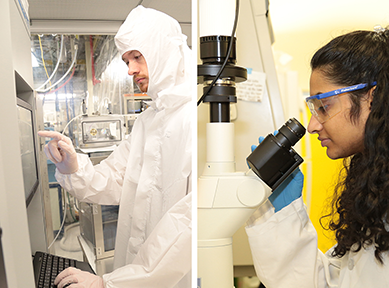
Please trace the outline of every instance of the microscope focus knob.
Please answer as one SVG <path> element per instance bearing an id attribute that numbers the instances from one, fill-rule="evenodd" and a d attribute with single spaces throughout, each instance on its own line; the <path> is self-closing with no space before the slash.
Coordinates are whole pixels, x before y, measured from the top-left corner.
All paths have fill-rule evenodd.
<path id="1" fill-rule="evenodd" d="M 271 193 L 271 189 L 258 178 L 249 178 L 241 182 L 237 190 L 237 197 L 241 203 L 245 206 L 250 207 L 255 207 L 261 205 L 267 198 Z"/>

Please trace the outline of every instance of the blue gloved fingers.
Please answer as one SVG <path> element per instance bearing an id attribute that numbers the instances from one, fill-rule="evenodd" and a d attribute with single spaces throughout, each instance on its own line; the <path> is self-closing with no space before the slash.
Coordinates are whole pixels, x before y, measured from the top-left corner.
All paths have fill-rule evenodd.
<path id="1" fill-rule="evenodd" d="M 276 212 L 280 210 L 301 196 L 303 187 L 304 177 L 302 173 L 298 167 L 289 176 L 268 198 L 271 202 L 275 208 Z M 261 135 L 258 140 L 259 144 L 266 138 Z M 251 151 L 253 152 L 257 147 L 256 145 L 251 145 Z M 275 137 L 278 133 L 278 130 L 274 130 L 273 134 Z"/>
<path id="2" fill-rule="evenodd" d="M 259 145 L 265 138 L 262 136 L 260 136 L 258 140 Z M 253 152 L 257 147 L 257 145 L 252 145 L 251 148 L 251 152 Z"/>
<path id="3" fill-rule="evenodd" d="M 301 197 L 302 193 L 304 178 L 304 176 L 298 167 L 274 192 L 270 195 L 268 199 L 273 205 L 275 209 L 275 212 L 277 212 L 288 205 L 295 200 Z"/>

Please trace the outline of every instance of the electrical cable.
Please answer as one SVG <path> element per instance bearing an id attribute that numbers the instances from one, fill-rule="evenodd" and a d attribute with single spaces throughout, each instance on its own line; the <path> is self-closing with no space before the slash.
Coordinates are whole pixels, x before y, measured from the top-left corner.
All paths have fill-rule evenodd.
<path id="1" fill-rule="evenodd" d="M 111 103 L 111 99 L 107 97 L 103 97 L 105 98 L 101 99 L 101 101 L 98 107 L 97 111 L 101 111 L 99 110 L 104 107 L 102 106 L 106 103 L 103 101 L 107 100 L 107 104 Z"/>
<path id="2" fill-rule="evenodd" d="M 75 45 L 75 54 L 72 62 L 69 68 L 63 76 L 55 83 L 49 87 L 45 89 L 41 90 L 35 90 L 39 93 L 44 93 L 48 91 L 52 88 L 59 84 L 70 72 L 72 70 L 77 58 L 78 46 L 79 45 Z"/>
<path id="3" fill-rule="evenodd" d="M 93 45 L 94 47 L 92 35 L 91 34 L 89 39 L 90 45 L 91 58 L 91 62 L 92 78 L 93 85 L 95 85 L 99 83 L 101 83 L 101 81 L 96 79 L 95 74 L 95 65 L 94 54 Z"/>
<path id="4" fill-rule="evenodd" d="M 48 247 L 49 250 L 59 236 L 61 232 L 65 222 L 66 217 L 67 205 L 66 197 L 63 197 L 64 201 L 63 218 L 63 220 L 60 227 L 58 232 L 56 236 L 52 242 Z M 83 115 L 78 115 L 70 120 L 67 124 L 63 130 L 64 131 L 60 134 L 64 135 L 65 132 L 67 127 L 68 127 L 71 122 L 78 118 L 82 116 Z"/>
<path id="5" fill-rule="evenodd" d="M 51 84 L 51 79 L 53 78 L 57 71 L 60 63 L 62 59 L 63 48 L 64 44 L 64 37 L 65 36 L 61 35 L 61 43 L 59 55 L 57 61 L 57 63 L 51 75 L 41 86 L 36 89 L 37 91 L 42 89 L 46 84 L 50 82 L 50 86 Z M 46 73 L 47 75 L 47 71 L 45 66 Z M 43 53 L 42 55 L 42 61 L 43 59 Z M 39 39 L 40 41 L 40 37 L 38 35 Z"/>
<path id="6" fill-rule="evenodd" d="M 232 32 L 231 37 L 229 42 L 227 54 L 223 63 L 219 71 L 206 91 L 198 101 L 196 106 L 199 106 L 204 99 L 209 93 L 214 86 L 216 82 L 219 78 L 225 67 L 228 61 L 229 56 L 231 52 L 233 44 L 233 40 L 235 35 L 238 19 L 239 9 L 239 0 L 236 0 L 235 18 Z"/>
<path id="7" fill-rule="evenodd" d="M 69 193 L 67 193 L 67 196 L 69 204 L 69 210 L 72 217 L 75 222 L 77 222 L 77 220 L 73 214 L 73 212 L 70 206 L 70 202 L 71 204 L 70 199 Z"/>
<path id="8" fill-rule="evenodd" d="M 76 199 L 75 197 L 74 207 L 75 205 L 75 210 L 79 213 L 84 213 L 84 209 L 83 211 L 80 207 L 79 208 L 77 203 L 78 201 L 77 197 Z"/>
<path id="9" fill-rule="evenodd" d="M 46 95 L 49 94 L 53 93 L 57 91 L 63 87 L 71 80 L 74 75 L 75 71 L 75 67 L 73 67 L 73 71 L 71 75 L 65 83 L 64 83 L 59 87 L 54 90 L 47 92 Z"/>
<path id="10" fill-rule="evenodd" d="M 49 77 L 45 63 L 43 55 L 44 53 L 43 54 L 43 49 L 41 41 L 41 38 L 39 34 L 38 36 L 40 47 L 41 53 L 41 57 L 44 69 L 46 73 L 48 80 L 49 78 Z M 51 86 L 51 81 L 50 84 Z"/>
<path id="11" fill-rule="evenodd" d="M 48 247 L 48 251 L 50 249 L 53 244 L 54 244 L 61 232 L 65 222 L 66 216 L 67 205 L 66 198 L 62 197 L 64 198 L 64 203 L 63 216 L 63 220 L 60 227 L 58 232 L 56 236 L 52 242 Z"/>
<path id="12" fill-rule="evenodd" d="M 79 115 L 75 117 L 74 117 L 68 122 L 63 130 L 62 134 L 63 136 L 67 128 L 70 124 L 72 122 L 78 118 L 82 117 L 84 115 Z"/>

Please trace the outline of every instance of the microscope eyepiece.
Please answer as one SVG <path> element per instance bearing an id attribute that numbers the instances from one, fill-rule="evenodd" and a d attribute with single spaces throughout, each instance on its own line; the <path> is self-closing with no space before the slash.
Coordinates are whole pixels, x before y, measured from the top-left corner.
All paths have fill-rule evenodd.
<path id="1" fill-rule="evenodd" d="M 291 147 L 297 143 L 304 135 L 306 130 L 295 118 L 291 118 L 281 127 L 276 135 L 269 134 L 247 158 L 247 161 L 250 167 L 256 175 L 260 178 L 270 187 L 274 190 L 304 161 Z"/>
<path id="2" fill-rule="evenodd" d="M 275 136 L 276 140 L 277 138 L 281 144 L 284 145 L 289 148 L 297 143 L 304 135 L 306 130 L 305 129 L 295 118 L 291 118 L 280 128 L 278 132 Z"/>

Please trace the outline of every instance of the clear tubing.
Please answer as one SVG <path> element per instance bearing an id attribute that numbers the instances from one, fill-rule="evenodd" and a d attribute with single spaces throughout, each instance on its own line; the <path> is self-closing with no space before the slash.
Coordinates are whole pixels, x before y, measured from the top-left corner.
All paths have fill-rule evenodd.
<path id="1" fill-rule="evenodd" d="M 61 43 L 59 57 L 58 57 L 56 66 L 53 71 L 51 75 L 41 86 L 36 89 L 39 93 L 40 91 L 47 83 L 49 83 L 52 78 L 53 78 L 57 71 L 62 57 L 62 55 L 64 43 L 63 35 L 61 35 Z"/>
<path id="2" fill-rule="evenodd" d="M 48 91 L 52 88 L 59 84 L 70 72 L 72 69 L 75 63 L 77 58 L 78 46 L 79 45 L 76 45 L 75 52 L 75 54 L 72 62 L 69 68 L 63 76 L 55 83 L 49 87 L 45 89 L 41 90 L 35 90 L 40 93 L 44 93 Z"/>

